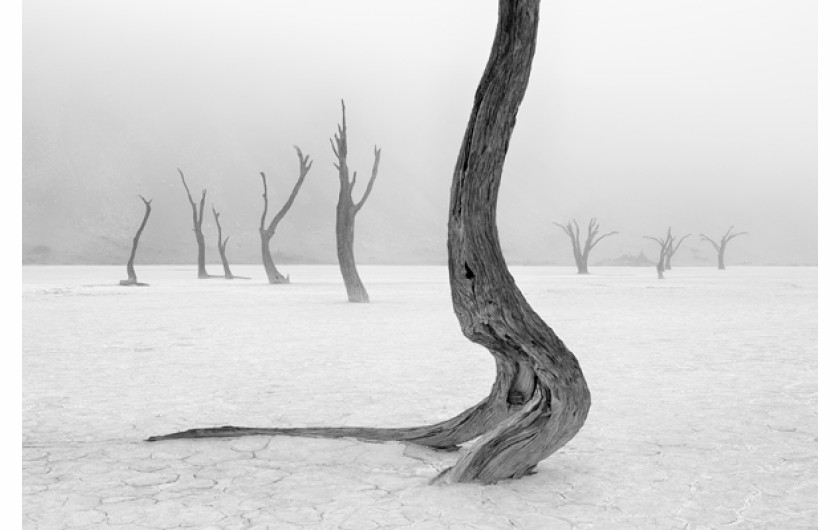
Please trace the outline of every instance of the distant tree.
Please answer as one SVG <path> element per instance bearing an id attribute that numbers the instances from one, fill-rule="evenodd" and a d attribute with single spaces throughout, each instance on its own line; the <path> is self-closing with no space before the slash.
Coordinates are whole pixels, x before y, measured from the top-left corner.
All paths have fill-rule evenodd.
<path id="1" fill-rule="evenodd" d="M 207 273 L 205 265 L 205 242 L 202 227 L 205 203 L 207 190 L 203 189 L 199 205 L 194 201 L 189 188 L 186 182 L 184 174 L 179 168 L 178 171 L 192 209 L 192 215 L 193 229 L 198 248 L 198 256 L 197 260 L 198 270 L 198 279 L 205 279 L 212 277 Z"/>
<path id="2" fill-rule="evenodd" d="M 302 152 L 298 147 L 294 145 L 299 161 L 299 175 L 296 183 L 290 195 L 283 206 L 272 219 L 267 228 L 265 224 L 268 211 L 268 198 L 267 183 L 265 173 L 261 172 L 263 187 L 264 208 L 261 217 L 259 231 L 261 242 L 261 251 L 262 261 L 270 284 L 285 284 L 290 282 L 290 277 L 282 275 L 275 266 L 270 249 L 270 241 L 273 236 L 280 221 L 285 217 L 295 200 L 307 174 L 311 168 L 312 163 L 308 155 L 304 156 Z"/>
<path id="3" fill-rule="evenodd" d="M 732 234 L 731 232 L 734 227 L 733 224 L 721 238 L 719 242 L 716 241 L 703 234 L 700 234 L 700 238 L 709 242 L 714 247 L 718 254 L 718 270 L 725 270 L 724 258 L 727 245 L 732 239 L 741 235 L 747 235 L 747 232 L 741 232 Z"/>
<path id="4" fill-rule="evenodd" d="M 466 338 L 487 348 L 496 360 L 497 376 L 489 397 L 453 418 L 433 425 L 410 428 L 321 427 L 305 428 L 256 428 L 228 426 L 205 429 L 194 429 L 168 435 L 149 437 L 150 441 L 179 438 L 228 437 L 254 435 L 279 435 L 359 438 L 366 440 L 397 440 L 448 449 L 478 437 L 477 441 L 461 454 L 454 466 L 443 471 L 436 479 L 447 483 L 475 481 L 486 483 L 533 474 L 536 465 L 571 440 L 583 426 L 592 399 L 577 359 L 526 301 L 505 264 L 501 251 L 495 215 L 502 170 L 518 109 L 526 89 L 535 48 L 539 0 L 499 0 L 499 20 L 490 58 L 479 85 L 453 176 L 448 228 L 449 276 L 455 313 Z"/>
<path id="5" fill-rule="evenodd" d="M 338 170 L 340 185 L 339 198 L 337 206 L 336 232 L 338 260 L 349 302 L 369 303 L 369 296 L 360 278 L 355 263 L 354 248 L 355 217 L 367 200 L 371 192 L 378 173 L 381 151 L 378 147 L 374 146 L 374 161 L 371 175 L 364 193 L 358 203 L 354 203 L 352 195 L 356 182 L 356 171 L 350 180 L 347 162 L 347 131 L 344 102 L 342 99 L 342 122 L 338 126 L 338 131 L 330 141 L 332 149 L 338 161 L 334 165 Z"/>
<path id="6" fill-rule="evenodd" d="M 671 261 L 673 257 L 677 252 L 683 241 L 688 238 L 692 234 L 688 234 L 677 240 L 675 235 L 671 243 L 668 248 L 666 253 L 664 267 L 665 270 L 671 270 Z M 676 241 L 676 243 L 673 242 Z"/>
<path id="7" fill-rule="evenodd" d="M 229 236 L 222 239 L 222 228 L 220 222 L 220 213 L 216 210 L 214 205 L 211 205 L 212 211 L 215 219 L 215 223 L 217 227 L 218 235 L 217 247 L 219 252 L 224 271 L 224 275 L 225 279 L 247 279 L 246 277 L 236 276 L 232 274 L 226 255 L 226 246 L 229 239 Z"/>
<path id="8" fill-rule="evenodd" d="M 141 223 L 133 240 L 131 253 L 127 265 L 127 269 L 128 279 L 119 281 L 120 285 L 129 286 L 147 286 L 148 284 L 142 283 L 138 283 L 134 267 L 134 261 L 140 238 L 143 231 L 146 225 L 151 212 L 151 204 L 152 200 L 146 200 L 143 196 L 139 196 L 145 206 L 145 212 Z"/>
<path id="9" fill-rule="evenodd" d="M 553 223 L 563 229 L 570 239 L 572 246 L 576 266 L 578 270 L 578 274 L 588 274 L 588 264 L 589 254 L 596 244 L 606 237 L 619 233 L 615 231 L 597 236 L 600 227 L 596 218 L 592 218 L 589 223 L 586 238 L 582 245 L 578 223 L 574 219 L 565 225 L 560 224 L 555 222 Z"/>
<path id="10" fill-rule="evenodd" d="M 658 279 L 664 279 L 664 271 L 666 268 L 666 262 L 669 250 L 673 248 L 673 243 L 674 239 L 671 232 L 671 227 L 669 227 L 666 237 L 662 238 L 650 236 L 644 236 L 644 238 L 652 240 L 658 243 L 660 247 L 659 258 L 656 267 Z"/>

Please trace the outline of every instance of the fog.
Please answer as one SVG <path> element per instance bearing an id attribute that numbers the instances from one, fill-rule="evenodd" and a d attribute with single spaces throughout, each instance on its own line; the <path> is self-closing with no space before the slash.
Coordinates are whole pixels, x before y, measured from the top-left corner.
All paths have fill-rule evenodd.
<path id="1" fill-rule="evenodd" d="M 266 171 L 273 210 L 282 206 L 297 177 L 296 144 L 315 161 L 309 176 L 271 245 L 285 262 L 335 262 L 334 215 L 339 185 L 329 141 L 340 118 L 341 98 L 347 103 L 350 162 L 363 186 L 369 176 L 376 144 L 383 152 L 374 192 L 357 218 L 356 251 L 359 263 L 440 263 L 446 260 L 446 223 L 450 180 L 476 86 L 487 59 L 495 27 L 496 3 L 488 0 L 397 2 L 384 0 L 287 2 L 28 0 L 23 6 L 23 250 L 25 263 L 118 263 L 125 260 L 144 209 L 137 193 L 153 199 L 153 210 L 136 263 L 186 263 L 194 259 L 191 213 L 176 168 L 182 168 L 195 194 L 208 190 L 205 236 L 215 242 L 210 203 L 219 209 L 230 240 L 227 257 L 234 263 L 259 262 L 260 171 Z M 733 241 L 727 253 L 728 264 L 817 264 L 816 90 L 816 2 L 765 0 L 660 0 L 576 2 L 543 1 L 538 43 L 529 87 L 520 111 L 503 176 L 498 219 L 503 248 L 510 263 L 573 263 L 567 237 L 552 223 L 598 216 L 603 229 L 620 231 L 594 249 L 590 263 L 643 251 L 651 258 L 658 250 L 644 235 L 702 233 L 719 238 L 731 224 L 750 235 Z M 712 246 L 693 237 L 684 243 L 673 264 L 715 265 Z"/>

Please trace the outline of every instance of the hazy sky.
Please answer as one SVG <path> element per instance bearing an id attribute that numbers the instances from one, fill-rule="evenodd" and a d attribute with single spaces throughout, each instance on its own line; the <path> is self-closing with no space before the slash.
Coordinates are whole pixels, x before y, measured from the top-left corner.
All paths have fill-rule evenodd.
<path id="1" fill-rule="evenodd" d="M 107 260 L 128 253 L 127 242 L 143 213 L 137 192 L 154 197 L 154 213 L 144 240 L 148 261 L 192 252 L 188 209 L 175 168 L 183 169 L 194 188 L 206 187 L 232 233 L 231 250 L 238 261 L 258 261 L 259 170 L 269 174 L 272 200 L 280 204 L 296 179 L 295 143 L 314 158 L 313 168 L 276 247 L 288 255 L 325 259 L 333 253 L 333 217 L 338 185 L 328 141 L 340 116 L 340 98 L 347 102 L 351 166 L 367 179 L 376 143 L 383 151 L 378 182 L 357 223 L 359 261 L 424 261 L 445 259 L 445 229 L 450 179 L 476 86 L 487 59 L 498 7 L 493 0 L 357 1 L 29 1 L 24 2 L 23 255 L 37 245 L 49 246 L 57 260 Z M 501 242 L 512 262 L 572 262 L 568 242 L 552 223 L 597 216 L 605 229 L 621 231 L 593 252 L 593 261 L 643 249 L 651 257 L 656 249 L 642 235 L 662 235 L 670 224 L 677 233 L 720 235 L 732 224 L 751 235 L 732 243 L 730 262 L 815 264 L 817 252 L 816 99 L 816 1 L 793 0 L 643 0 L 545 1 L 542 6 L 536 58 L 505 167 L 499 209 Z M 686 242 L 684 259 L 712 263 L 712 247 L 695 239 Z M 208 239 L 216 233 L 208 221 Z"/>

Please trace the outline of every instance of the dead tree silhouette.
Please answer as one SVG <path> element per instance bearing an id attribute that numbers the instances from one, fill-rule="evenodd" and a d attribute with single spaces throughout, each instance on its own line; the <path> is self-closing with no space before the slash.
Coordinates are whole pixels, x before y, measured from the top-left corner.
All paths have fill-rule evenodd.
<path id="1" fill-rule="evenodd" d="M 282 208 L 274 215 L 267 228 L 265 224 L 268 211 L 268 192 L 265 172 L 260 173 L 262 179 L 264 206 L 260 222 L 259 232 L 261 240 L 261 258 L 270 284 L 285 284 L 290 282 L 290 277 L 282 275 L 277 269 L 270 251 L 270 240 L 274 235 L 278 225 L 288 212 L 295 200 L 307 174 L 311 168 L 312 162 L 308 155 L 304 156 L 298 146 L 294 146 L 299 162 L 299 175 L 291 193 Z"/>
<path id="2" fill-rule="evenodd" d="M 210 205 L 213 213 L 218 234 L 217 246 L 224 271 L 224 275 L 225 279 L 250 279 L 243 276 L 236 276 L 232 274 L 226 254 L 227 243 L 229 239 L 229 236 L 222 239 L 222 229 L 220 221 L 220 213 L 216 210 L 214 205 Z"/>
<path id="3" fill-rule="evenodd" d="M 662 238 L 651 236 L 644 236 L 644 238 L 652 240 L 658 243 L 660 247 L 659 258 L 656 267 L 658 279 L 664 279 L 664 273 L 668 252 L 672 247 L 674 239 L 671 233 L 671 227 L 669 227 L 666 237 Z"/>
<path id="4" fill-rule="evenodd" d="M 124 280 L 120 280 L 119 284 L 125 286 L 148 286 L 148 284 L 138 282 L 134 266 L 134 262 L 140 238 L 149 218 L 151 211 L 151 204 L 152 200 L 146 200 L 143 196 L 137 195 L 143 201 L 145 208 L 144 216 L 140 225 L 133 239 L 131 254 L 127 263 L 127 269 L 128 279 Z"/>
<path id="5" fill-rule="evenodd" d="M 719 242 L 716 241 L 703 234 L 700 234 L 700 238 L 709 242 L 716 249 L 718 256 L 718 270 L 725 270 L 725 262 L 724 264 L 725 253 L 728 243 L 733 239 L 741 235 L 748 235 L 748 232 L 740 232 L 732 234 L 731 232 L 735 225 L 732 225 L 722 237 Z"/>
<path id="6" fill-rule="evenodd" d="M 338 171 L 340 184 L 339 197 L 336 209 L 336 236 L 338 261 L 348 297 L 348 301 L 358 303 L 369 303 L 369 296 L 358 273 L 355 261 L 354 252 L 355 218 L 369 197 L 378 174 L 381 150 L 374 146 L 374 161 L 371 175 L 364 193 L 358 203 L 354 202 L 352 195 L 356 182 L 356 171 L 350 180 L 347 162 L 347 133 L 345 105 L 342 99 L 342 120 L 338 127 L 338 131 L 330 141 L 332 149 L 337 159 L 334 165 Z"/>
<path id="7" fill-rule="evenodd" d="M 539 0 L 500 0 L 498 23 L 489 61 L 478 85 L 470 118 L 457 160 L 452 181 L 448 229 L 448 264 L 453 307 L 466 338 L 487 348 L 496 361 L 497 375 L 488 398 L 451 419 L 433 425 L 398 429 L 351 427 L 279 428 L 224 427 L 192 430 L 148 438 L 152 441 L 175 438 L 225 437 L 252 435 L 280 435 L 360 438 L 364 440 L 397 440 L 446 449 L 476 438 L 474 445 L 462 453 L 455 465 L 442 472 L 437 479 L 447 483 L 475 481 L 489 483 L 533 473 L 536 464 L 570 441 L 584 424 L 590 405 L 590 393 L 577 359 L 529 305 L 507 268 L 501 250 L 496 223 L 496 208 L 502 171 L 518 110 L 527 86 L 536 43 Z"/>
<path id="8" fill-rule="evenodd" d="M 578 274 L 588 274 L 588 261 L 590 252 L 595 245 L 605 238 L 619 233 L 615 231 L 598 236 L 598 232 L 600 228 L 596 218 L 592 218 L 589 223 L 587 231 L 587 235 L 582 245 L 581 244 L 580 228 L 574 219 L 565 225 L 554 222 L 554 224 L 562 228 L 569 238 L 571 242 L 576 266 L 578 270 Z"/>
<path id="9" fill-rule="evenodd" d="M 193 229 L 197 244 L 198 250 L 197 264 L 198 270 L 198 279 L 205 279 L 213 277 L 207 273 L 205 263 L 205 241 L 202 229 L 205 203 L 207 190 L 203 189 L 199 205 L 194 201 L 189 188 L 186 182 L 184 174 L 179 168 L 178 171 L 192 209 L 192 217 Z"/>

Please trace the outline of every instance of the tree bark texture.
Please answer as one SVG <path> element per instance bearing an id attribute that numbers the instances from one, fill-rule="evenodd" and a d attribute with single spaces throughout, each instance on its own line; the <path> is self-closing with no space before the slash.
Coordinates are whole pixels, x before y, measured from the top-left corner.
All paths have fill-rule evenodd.
<path id="1" fill-rule="evenodd" d="M 192 212 L 193 229 L 197 244 L 198 250 L 197 262 L 198 274 L 198 279 L 206 279 L 212 277 L 206 272 L 205 259 L 205 241 L 202 229 L 204 210 L 207 190 L 203 189 L 199 205 L 194 201 L 185 179 L 184 173 L 178 168 L 181 179 L 191 206 Z"/>
<path id="2" fill-rule="evenodd" d="M 709 242 L 716 249 L 718 260 L 718 270 L 725 270 L 725 253 L 727 245 L 732 239 L 741 235 L 747 235 L 747 232 L 741 232 L 732 234 L 731 232 L 734 227 L 733 224 L 721 238 L 719 243 L 716 241 L 703 234 L 700 234 L 700 238 Z"/>
<path id="3" fill-rule="evenodd" d="M 562 228 L 569 238 L 571 242 L 576 266 L 578 270 L 578 274 L 589 274 L 588 267 L 588 261 L 590 253 L 596 244 L 606 237 L 619 233 L 615 231 L 598 236 L 600 227 L 596 218 L 592 218 L 589 223 L 586 238 L 582 245 L 579 225 L 573 220 L 564 225 L 555 222 L 554 224 Z"/>
<path id="4" fill-rule="evenodd" d="M 374 146 L 374 162 L 370 179 L 363 195 L 359 202 L 355 203 L 352 195 L 356 182 L 356 171 L 350 179 L 347 161 L 347 133 L 345 104 L 342 99 L 342 121 L 338 127 L 338 131 L 330 141 L 337 161 L 334 165 L 338 171 L 340 185 L 339 198 L 336 209 L 336 231 L 337 253 L 340 269 L 348 297 L 348 301 L 356 303 L 369 303 L 369 296 L 362 282 L 357 270 L 354 253 L 355 219 L 359 211 L 367 200 L 371 192 L 378 173 L 381 150 Z"/>
<path id="5" fill-rule="evenodd" d="M 304 156 L 298 146 L 294 146 L 298 157 L 299 165 L 299 175 L 292 192 L 283 206 L 271 220 L 267 228 L 265 224 L 269 206 L 267 184 L 265 173 L 260 172 L 264 191 L 263 195 L 264 207 L 261 218 L 259 230 L 261 242 L 261 257 L 269 283 L 274 284 L 285 284 L 290 283 L 290 277 L 282 275 L 276 267 L 270 249 L 270 241 L 274 234 L 278 225 L 288 212 L 294 202 L 305 179 L 313 163 L 308 155 Z"/>
<path id="6" fill-rule="evenodd" d="M 143 202 L 145 207 L 145 212 L 141 223 L 133 239 L 131 254 L 127 263 L 127 271 L 128 279 L 120 281 L 120 285 L 133 286 L 146 286 L 149 284 L 138 283 L 136 273 L 134 267 L 134 262 L 140 238 L 149 218 L 151 211 L 151 200 L 147 200 L 143 197 L 139 196 Z"/>
<path id="7" fill-rule="evenodd" d="M 507 268 L 501 252 L 496 224 L 496 207 L 503 165 L 518 110 L 526 89 L 535 47 L 539 0 L 500 0 L 498 25 L 490 59 L 476 93 L 474 105 L 453 176 L 448 229 L 449 274 L 453 307 L 465 337 L 487 348 L 496 362 L 496 379 L 487 398 L 453 418 L 433 425 L 395 429 L 357 427 L 261 428 L 227 426 L 192 430 L 148 438 L 153 441 L 177 438 L 227 437 L 253 435 L 279 435 L 357 438 L 367 440 L 398 440 L 447 449 L 477 438 L 473 447 L 463 452 L 456 463 L 435 479 L 447 483 L 475 481 L 489 483 L 532 473 L 535 465 L 574 438 L 586 419 L 590 405 L 590 393 L 577 359 L 526 301 Z"/>

